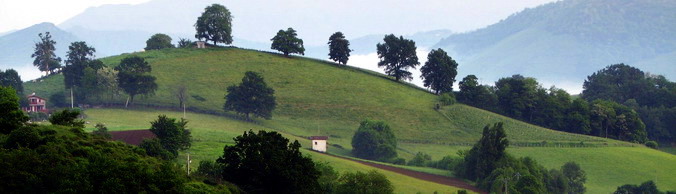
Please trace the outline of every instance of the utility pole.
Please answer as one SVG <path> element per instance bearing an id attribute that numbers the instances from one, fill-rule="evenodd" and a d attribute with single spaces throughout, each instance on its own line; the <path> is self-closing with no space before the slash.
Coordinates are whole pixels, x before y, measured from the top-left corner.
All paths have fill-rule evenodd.
<path id="1" fill-rule="evenodd" d="M 185 120 L 186 116 L 186 106 L 184 102 L 183 104 L 183 117 Z"/>
<path id="2" fill-rule="evenodd" d="M 187 157 L 187 165 L 186 163 L 187 167 L 187 174 L 189 177 L 190 173 L 190 165 L 191 161 L 190 159 L 190 155 L 188 152 Z"/>
<path id="3" fill-rule="evenodd" d="M 71 102 L 71 109 L 75 108 L 74 107 L 73 91 L 72 87 L 71 86 L 70 90 Z"/>

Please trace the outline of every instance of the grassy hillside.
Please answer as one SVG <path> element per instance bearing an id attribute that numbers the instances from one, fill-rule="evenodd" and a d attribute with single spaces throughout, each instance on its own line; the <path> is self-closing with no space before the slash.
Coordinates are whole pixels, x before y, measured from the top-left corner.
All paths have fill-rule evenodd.
<path id="1" fill-rule="evenodd" d="M 642 147 L 600 147 L 578 148 L 536 147 L 521 147 L 513 146 L 507 151 L 518 157 L 530 156 L 548 168 L 559 168 L 568 161 L 576 161 L 587 173 L 587 186 L 589 193 L 610 193 L 618 186 L 629 183 L 640 183 L 646 180 L 655 180 L 661 190 L 676 190 L 676 177 L 672 172 L 676 172 L 676 156 L 674 155 Z M 188 113 L 189 127 L 192 131 L 194 140 L 193 146 L 188 150 L 194 160 L 213 160 L 222 154 L 224 145 L 233 143 L 232 138 L 249 129 L 258 130 L 275 130 L 251 123 L 223 117 L 202 114 Z M 86 111 L 89 130 L 98 122 L 104 123 L 112 130 L 146 129 L 150 127 L 150 121 L 156 119 L 158 114 L 165 114 L 171 117 L 181 117 L 183 113 L 172 111 L 152 110 L 90 109 Z M 443 186 L 399 175 L 394 173 L 384 172 L 393 183 L 397 186 L 396 191 L 402 193 L 414 193 L 418 191 L 429 193 L 436 191 L 448 191 L 454 189 Z M 423 144 L 401 143 L 402 150 L 421 151 L 430 154 L 435 160 L 447 155 L 454 155 L 459 150 L 466 150 L 472 148 L 468 146 L 452 146 L 432 144 Z M 315 160 L 329 162 L 339 171 L 371 170 L 371 168 L 360 164 L 307 151 Z M 310 142 L 306 139 L 283 133 L 288 138 L 298 140 L 308 149 Z M 449 175 L 438 170 L 426 168 L 413 169 L 428 172 L 435 174 Z M 345 154 L 350 151 L 331 146 L 329 152 L 341 154 Z M 178 158 L 185 158 L 185 152 Z"/>
<path id="2" fill-rule="evenodd" d="M 187 103 L 189 110 L 213 114 L 209 116 L 189 113 L 190 126 L 195 132 L 195 144 L 190 151 L 196 159 L 214 159 L 222 153 L 222 147 L 234 137 L 249 129 L 269 129 L 282 132 L 293 138 L 314 135 L 328 135 L 333 146 L 331 153 L 350 156 L 351 138 L 360 121 L 366 118 L 384 120 L 391 126 L 399 140 L 399 155 L 409 160 L 418 151 L 429 153 L 437 159 L 447 155 L 456 156 L 456 151 L 466 149 L 480 138 L 482 126 L 496 122 L 505 122 L 508 137 L 513 144 L 511 151 L 518 156 L 530 156 L 543 163 L 549 168 L 557 168 L 567 161 L 578 161 L 590 173 L 588 182 L 591 193 L 607 193 L 620 185 L 640 179 L 655 179 L 654 172 L 671 172 L 671 168 L 641 161 L 642 155 L 623 155 L 614 152 L 625 149 L 633 149 L 656 156 L 654 161 L 673 163 L 675 156 L 662 153 L 639 145 L 596 137 L 559 132 L 518 121 L 486 111 L 460 104 L 444 107 L 437 112 L 433 108 L 437 101 L 436 96 L 410 85 L 400 84 L 375 73 L 305 58 L 286 58 L 279 55 L 240 49 L 229 48 L 225 49 L 173 49 L 136 53 L 147 59 L 153 68 L 153 75 L 157 76 L 159 88 L 156 95 L 136 101 L 139 111 L 126 111 L 114 109 L 90 109 L 86 111 L 91 123 L 103 122 L 114 130 L 145 129 L 157 115 L 167 111 L 145 110 L 143 105 L 167 107 L 175 107 L 179 103 L 172 94 L 178 84 L 185 84 L 191 97 Z M 222 111 L 226 86 L 240 83 L 245 71 L 258 71 L 263 75 L 267 83 L 275 89 L 279 107 L 274 111 L 272 120 L 240 121 L 237 116 Z M 60 74 L 38 82 L 25 84 L 26 92 L 34 91 L 43 96 L 63 91 L 57 87 L 52 87 L 64 81 Z M 659 180 L 676 180 L 676 175 L 666 174 L 658 176 L 658 185 L 672 191 L 675 187 Z M 601 152 L 569 151 L 576 148 L 558 148 L 562 145 L 568 147 L 593 146 Z M 102 59 L 108 66 L 115 66 L 126 55 Z M 616 160 L 623 160 L 627 157 L 638 160 L 638 164 L 616 163 L 607 163 Z M 561 156 L 554 160 L 541 152 L 520 151 L 530 149 Z M 111 101 L 122 105 L 126 97 L 118 97 Z M 520 146 L 542 146 L 548 147 L 521 149 Z M 178 112 L 166 112 L 175 117 L 180 117 Z M 587 154 L 598 156 L 587 161 Z M 608 177 L 618 172 L 624 176 Z M 648 168 L 634 168 L 645 164 Z M 346 171 L 353 168 L 345 166 Z"/>

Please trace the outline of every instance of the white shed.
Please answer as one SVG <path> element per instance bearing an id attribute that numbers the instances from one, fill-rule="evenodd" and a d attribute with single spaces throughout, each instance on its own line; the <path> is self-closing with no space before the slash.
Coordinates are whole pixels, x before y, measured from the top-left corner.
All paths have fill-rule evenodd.
<path id="1" fill-rule="evenodd" d="M 312 150 L 314 150 L 320 152 L 326 152 L 327 150 L 327 144 L 328 136 L 312 136 L 308 138 L 312 141 Z"/>

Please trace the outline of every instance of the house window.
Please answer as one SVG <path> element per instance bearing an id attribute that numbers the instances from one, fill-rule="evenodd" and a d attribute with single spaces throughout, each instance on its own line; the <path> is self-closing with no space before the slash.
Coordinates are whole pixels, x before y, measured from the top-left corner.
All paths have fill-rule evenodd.
<path id="1" fill-rule="evenodd" d="M 313 143 L 316 145 L 318 145 L 318 143 L 316 142 Z"/>

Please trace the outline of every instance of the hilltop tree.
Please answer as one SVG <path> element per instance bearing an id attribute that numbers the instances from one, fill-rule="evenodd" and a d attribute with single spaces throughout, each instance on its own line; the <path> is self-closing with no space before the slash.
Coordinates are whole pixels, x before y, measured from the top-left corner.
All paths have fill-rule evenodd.
<path id="1" fill-rule="evenodd" d="M 195 38 L 199 40 L 204 39 L 208 41 L 213 41 L 214 45 L 218 43 L 230 44 L 233 42 L 232 33 L 232 16 L 229 10 L 225 6 L 218 4 L 212 4 L 211 6 L 207 6 L 201 16 L 197 20 L 195 24 L 196 32 Z"/>
<path id="2" fill-rule="evenodd" d="M 398 81 L 402 79 L 408 80 L 412 79 L 411 73 L 406 69 L 411 68 L 415 69 L 418 64 L 419 66 L 418 58 L 416 54 L 416 49 L 415 42 L 411 40 L 405 39 L 401 36 L 398 38 L 392 34 L 384 36 L 384 44 L 378 43 L 377 46 L 377 52 L 381 62 L 377 63 L 379 67 L 385 67 L 385 73 L 390 76 L 393 76 Z"/>
<path id="3" fill-rule="evenodd" d="M 178 121 L 174 118 L 169 118 L 165 115 L 159 115 L 157 120 L 151 122 L 151 126 L 150 131 L 154 133 L 160 141 L 160 143 L 164 149 L 172 154 L 173 158 L 178 157 L 178 151 L 186 149 L 190 147 L 191 143 L 191 135 L 190 131 L 186 129 L 188 121 L 184 119 Z"/>
<path id="4" fill-rule="evenodd" d="M 165 34 L 159 33 L 153 35 L 146 41 L 146 45 L 145 50 L 158 50 L 168 48 L 174 48 L 174 44 L 171 44 L 172 38 Z"/>
<path id="5" fill-rule="evenodd" d="M 115 68 L 118 72 L 118 86 L 126 93 L 130 96 L 129 104 L 133 104 L 135 95 L 147 95 L 154 94 L 154 91 L 157 90 L 157 84 L 155 83 L 156 77 L 149 75 L 152 70 L 150 65 L 142 58 L 137 56 L 132 56 L 125 58 L 121 61 L 120 65 Z"/>
<path id="6" fill-rule="evenodd" d="M 396 147 L 397 149 L 397 141 L 393 132 L 387 124 L 381 121 L 375 121 L 365 120 L 360 123 L 360 126 L 355 133 L 352 140 L 352 144 L 353 148 L 352 153 L 357 157 L 372 160 L 385 161 L 389 161 L 397 157 Z"/>
<path id="7" fill-rule="evenodd" d="M 287 58 L 291 52 L 291 54 L 296 53 L 303 55 L 305 50 L 303 44 L 303 40 L 298 38 L 296 32 L 293 28 L 289 28 L 285 31 L 280 29 L 275 36 L 271 40 L 272 42 L 271 49 L 277 50 L 283 53 Z"/>
<path id="8" fill-rule="evenodd" d="M 12 131 L 24 125 L 29 119 L 20 109 L 18 99 L 16 92 L 13 88 L 9 87 L 0 86 L 0 133 L 4 134 L 8 134 Z"/>
<path id="9" fill-rule="evenodd" d="M 329 46 L 329 54 L 328 54 L 330 59 L 339 63 L 340 64 L 346 64 L 350 56 L 350 52 L 353 51 L 349 49 L 349 44 L 350 46 L 349 40 L 346 39 L 342 32 L 337 32 L 330 36 L 328 44 Z"/>
<path id="10" fill-rule="evenodd" d="M 37 67 L 41 71 L 46 72 L 47 75 L 51 74 L 55 70 L 61 67 L 61 58 L 57 57 L 54 52 L 55 50 L 55 46 L 56 42 L 52 38 L 49 32 L 46 32 L 44 37 L 42 33 L 39 33 L 40 41 L 41 42 L 35 43 L 35 50 L 31 57 L 34 58 L 33 65 Z"/>
<path id="11" fill-rule="evenodd" d="M 420 68 L 422 74 L 421 76 L 424 80 L 424 86 L 430 88 L 435 91 L 435 94 L 450 92 L 453 90 L 452 86 L 455 81 L 455 77 L 457 74 L 457 62 L 450 57 L 445 51 L 441 49 L 433 50 L 428 54 L 428 60 L 423 67 Z"/>
<path id="12" fill-rule="evenodd" d="M 63 70 L 65 87 L 68 89 L 76 87 L 81 85 L 81 80 L 84 75 L 84 71 L 85 67 L 94 66 L 91 64 L 94 59 L 95 48 L 88 46 L 83 40 L 78 42 L 74 42 L 69 46 L 69 50 L 67 53 L 67 58 L 65 61 L 66 65 Z"/>
<path id="13" fill-rule="evenodd" d="M 321 190 L 318 180 L 320 173 L 316 168 L 311 158 L 303 156 L 299 149 L 302 147 L 298 141 L 291 143 L 279 133 L 272 131 L 273 132 L 259 131 L 256 133 L 250 130 L 242 135 L 234 138 L 235 145 L 225 145 L 223 156 L 216 161 L 224 166 L 222 173 L 224 179 L 235 184 L 244 190 L 249 193 L 317 193 Z"/>
<path id="14" fill-rule="evenodd" d="M 232 85 L 227 88 L 227 94 L 225 97 L 226 101 L 224 105 L 224 111 L 234 111 L 241 114 L 244 114 L 249 121 L 251 113 L 255 116 L 270 119 L 272 116 L 272 112 L 277 105 L 274 94 L 274 89 L 268 87 L 260 73 L 248 71 L 242 79 L 242 83 L 238 86 Z"/>
<path id="15" fill-rule="evenodd" d="M 23 96 L 23 91 L 24 91 L 23 87 L 23 83 L 20 76 L 19 76 L 18 72 L 13 69 L 6 69 L 4 72 L 0 70 L 0 86 L 11 87 L 16 91 L 17 95 L 22 96 Z"/>

